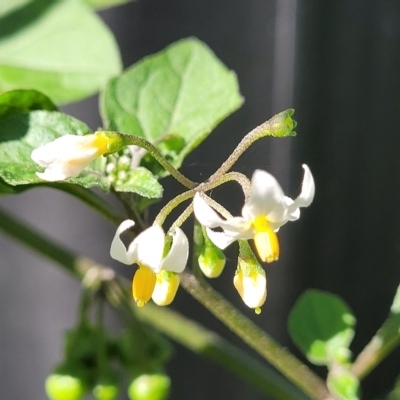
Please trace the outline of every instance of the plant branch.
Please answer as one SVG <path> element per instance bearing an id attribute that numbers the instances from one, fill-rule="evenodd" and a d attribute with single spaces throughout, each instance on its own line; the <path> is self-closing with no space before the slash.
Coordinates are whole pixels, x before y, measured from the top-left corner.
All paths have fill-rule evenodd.
<path id="1" fill-rule="evenodd" d="M 352 372 L 358 379 L 362 379 L 372 371 L 394 348 L 400 345 L 400 287 L 399 285 L 389 316 L 375 335 L 359 355 L 352 366 Z"/>
<path id="2" fill-rule="evenodd" d="M 281 347 L 261 329 L 237 310 L 218 293 L 205 282 L 201 282 L 193 275 L 189 273 L 183 273 L 181 276 L 181 285 L 197 300 L 245 342 L 254 349 L 291 381 L 314 399 L 333 399 L 333 397 L 322 380 L 286 350 Z"/>
<path id="3" fill-rule="evenodd" d="M 141 319 L 151 324 L 161 332 L 195 352 L 210 360 L 215 361 L 257 387 L 265 394 L 272 394 L 278 399 L 307 399 L 307 397 L 267 367 L 262 365 L 232 345 L 220 338 L 214 333 L 202 328 L 185 317 L 179 316 L 165 308 L 157 308 L 148 304 L 141 309 L 136 310 Z M 115 276 L 113 271 L 100 265 L 89 259 L 78 256 L 49 238 L 43 235 L 16 218 L 11 216 L 0 208 L 0 230 L 45 257 L 55 262 L 66 271 L 82 281 L 85 286 L 95 288 L 102 287 L 111 305 L 118 307 L 129 302 L 130 307 L 134 306 L 131 299 L 127 300 L 126 295 L 129 291 L 129 284 L 124 280 Z M 192 332 L 198 328 L 198 336 L 182 334 L 184 332 Z"/>
<path id="4" fill-rule="evenodd" d="M 115 225 L 119 225 L 125 218 L 114 211 L 114 207 L 104 200 L 98 195 L 92 191 L 75 184 L 63 183 L 52 182 L 51 184 L 42 184 L 45 186 L 58 189 L 72 195 L 86 204 L 90 207 L 95 210 L 107 220 Z"/>

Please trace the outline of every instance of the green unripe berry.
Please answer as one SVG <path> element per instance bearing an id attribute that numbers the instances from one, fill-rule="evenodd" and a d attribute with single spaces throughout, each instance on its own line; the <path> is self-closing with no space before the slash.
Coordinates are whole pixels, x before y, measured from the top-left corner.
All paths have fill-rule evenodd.
<path id="1" fill-rule="evenodd" d="M 94 397 L 98 400 L 112 400 L 116 399 L 119 393 L 119 390 L 117 385 L 110 383 L 99 383 L 94 387 L 93 392 Z"/>
<path id="2" fill-rule="evenodd" d="M 131 400 L 166 400 L 169 395 L 171 382 L 169 376 L 159 373 L 157 374 L 143 374 L 134 379 L 131 383 L 128 388 L 128 395 Z"/>
<path id="3" fill-rule="evenodd" d="M 84 396 L 85 392 L 85 388 L 83 383 L 81 379 L 75 376 L 59 374 L 55 374 L 48 376 L 45 382 L 45 389 L 46 393 L 50 400 L 80 400 Z"/>

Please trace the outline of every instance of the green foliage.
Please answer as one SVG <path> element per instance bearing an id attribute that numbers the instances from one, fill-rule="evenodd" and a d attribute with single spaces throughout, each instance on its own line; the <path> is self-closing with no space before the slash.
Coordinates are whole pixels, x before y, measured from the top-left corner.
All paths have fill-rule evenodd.
<path id="1" fill-rule="evenodd" d="M 112 184 L 114 189 L 119 192 L 130 192 L 138 194 L 143 197 L 150 199 L 158 198 L 162 197 L 163 192 L 163 188 L 154 175 L 147 169 L 143 167 L 137 167 L 140 160 L 140 149 L 136 146 L 134 151 L 131 146 L 126 148 L 117 154 L 114 154 L 108 157 L 108 163 L 106 169 L 109 179 Z"/>
<path id="2" fill-rule="evenodd" d="M 206 45 L 193 38 L 179 41 L 156 54 L 148 57 L 134 65 L 119 76 L 110 80 L 106 88 L 101 94 L 101 108 L 104 124 L 107 129 L 143 137 L 157 146 L 176 168 L 180 166 L 185 156 L 202 142 L 219 122 L 238 108 L 242 102 L 235 73 L 227 69 L 215 56 Z M 171 140 L 173 134 L 175 139 Z"/>
<path id="3" fill-rule="evenodd" d="M 90 133 L 90 129 L 83 123 L 67 115 L 57 112 L 38 110 L 26 113 L 19 110 L 17 112 L 0 117 L 0 177 L 10 186 L 40 183 L 44 182 L 35 173 L 43 169 L 31 160 L 32 150 L 51 141 L 65 134 L 71 134 L 82 135 Z M 77 178 L 70 178 L 67 182 L 79 184 L 84 187 L 98 186 L 105 191 L 109 189 L 109 180 L 104 176 L 105 158 L 100 157 L 89 165 Z"/>
<path id="4" fill-rule="evenodd" d="M 114 187 L 116 191 L 123 192 L 133 192 L 147 198 L 162 198 L 163 188 L 158 181 L 150 171 L 142 167 L 135 168 L 137 169 L 127 171 L 125 175 L 114 182 Z"/>
<path id="5" fill-rule="evenodd" d="M 42 93 L 35 90 L 14 90 L 0 94 L 0 116 L 5 114 L 10 108 L 17 108 L 23 111 L 27 112 L 31 110 L 41 110 L 56 111 L 57 107 L 47 96 Z"/>
<path id="6" fill-rule="evenodd" d="M 290 334 L 293 340 L 311 362 L 318 365 L 329 365 L 333 363 L 344 363 L 348 362 L 350 352 L 348 348 L 354 335 L 355 318 L 345 303 L 339 297 L 329 293 L 317 290 L 307 290 L 300 298 L 295 305 L 290 314 L 288 324 Z"/>
<path id="7" fill-rule="evenodd" d="M 65 0 L 43 0 L 21 3 L 21 7 L 2 6 L 3 15 L 0 19 L 0 92 L 23 88 L 35 89 L 41 91 L 58 103 L 65 103 L 79 100 L 96 92 L 105 84 L 110 77 L 118 74 L 121 69 L 121 64 L 118 48 L 112 35 L 102 21 L 98 18 L 94 12 L 81 2 Z"/>
<path id="8" fill-rule="evenodd" d="M 100 9 L 106 8 L 123 4 L 125 4 L 132 1 L 133 0 L 83 0 L 85 3 L 92 7 Z"/>

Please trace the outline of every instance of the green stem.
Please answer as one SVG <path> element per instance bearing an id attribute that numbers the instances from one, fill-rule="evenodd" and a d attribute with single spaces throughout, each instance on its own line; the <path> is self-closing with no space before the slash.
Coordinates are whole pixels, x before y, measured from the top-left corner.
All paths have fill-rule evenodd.
<path id="1" fill-rule="evenodd" d="M 197 300 L 245 342 L 254 349 L 271 364 L 306 393 L 314 399 L 326 399 L 333 398 L 323 381 L 296 358 L 284 349 L 249 319 L 243 315 L 205 282 L 201 282 L 193 275 L 189 273 L 183 273 L 181 276 L 181 285 Z"/>
<path id="2" fill-rule="evenodd" d="M 281 137 L 292 136 L 295 134 L 291 130 L 295 127 L 295 123 L 291 118 L 294 112 L 294 110 L 289 109 L 274 116 L 269 120 L 255 128 L 245 136 L 225 162 L 221 166 L 208 180 L 213 181 L 225 173 L 235 164 L 238 159 L 254 142 L 263 137 L 268 136 Z"/>
<path id="3" fill-rule="evenodd" d="M 140 147 L 144 149 L 150 153 L 154 157 L 158 163 L 162 166 L 178 181 L 184 186 L 191 189 L 197 186 L 197 183 L 192 181 L 187 178 L 171 165 L 159 151 L 155 146 L 143 138 L 137 136 L 124 134 L 117 132 L 110 131 L 110 133 L 118 134 L 123 141 L 127 145 L 135 145 Z"/>
<path id="4" fill-rule="evenodd" d="M 375 335 L 359 355 L 352 366 L 352 372 L 358 379 L 362 379 L 366 376 L 392 351 L 398 346 L 400 345 L 400 287 L 399 285 L 389 316 Z"/>
<path id="5" fill-rule="evenodd" d="M 220 176 L 209 182 L 205 182 L 199 185 L 194 189 L 182 193 L 174 198 L 165 205 L 160 211 L 154 221 L 154 224 L 162 225 L 169 214 L 179 205 L 183 202 L 194 197 L 197 192 L 205 192 L 215 188 L 227 182 L 232 181 L 237 181 L 242 187 L 245 193 L 246 197 L 250 190 L 250 185 L 249 181 L 243 174 L 235 172 L 231 172 L 224 175 Z M 180 226 L 178 225 L 174 224 L 176 226 Z"/>
<path id="6" fill-rule="evenodd" d="M 237 375 L 262 392 L 277 400 L 286 400 L 290 399 L 303 400 L 310 399 L 306 395 L 271 368 L 262 364 L 238 348 L 234 346 L 214 332 L 208 330 L 199 324 L 184 317 L 168 308 L 161 308 L 148 303 L 144 308 L 137 308 L 135 312 L 141 320 L 153 326 L 175 341 L 197 354 L 224 366 L 228 370 Z"/>
<path id="7" fill-rule="evenodd" d="M 115 225 L 119 225 L 125 218 L 115 212 L 114 207 L 104 200 L 98 195 L 92 191 L 75 184 L 61 183 L 54 182 L 50 184 L 43 184 L 43 186 L 46 186 L 60 190 L 72 195 L 91 207 L 106 219 Z"/>
<path id="8" fill-rule="evenodd" d="M 127 302 L 125 293 L 129 292 L 129 284 L 120 278 L 113 278 L 113 272 L 107 268 L 101 266 L 89 259 L 81 257 L 66 249 L 51 239 L 28 227 L 16 218 L 11 216 L 0 208 L 0 229 L 18 241 L 61 266 L 64 270 L 81 280 L 87 278 L 87 274 L 91 272 L 102 280 L 104 291 L 111 305 L 119 307 Z M 293 388 L 286 382 L 267 372 L 266 367 L 262 367 L 248 355 L 242 360 L 243 355 L 241 351 L 223 341 L 216 340 L 217 336 L 203 328 L 197 339 L 180 335 L 175 331 L 173 339 L 208 359 L 215 361 L 256 386 L 266 394 L 281 392 L 281 396 L 276 399 L 303 399 L 304 395 L 296 395 Z M 141 317 L 152 323 L 158 330 L 172 337 L 172 327 L 179 326 L 184 322 L 193 329 L 194 323 L 181 315 L 179 319 L 164 308 L 157 308 L 157 313 L 154 317 L 154 307 L 147 305 L 138 311 Z M 166 326 L 164 321 L 170 321 Z M 95 281 L 91 281 L 95 286 Z"/>

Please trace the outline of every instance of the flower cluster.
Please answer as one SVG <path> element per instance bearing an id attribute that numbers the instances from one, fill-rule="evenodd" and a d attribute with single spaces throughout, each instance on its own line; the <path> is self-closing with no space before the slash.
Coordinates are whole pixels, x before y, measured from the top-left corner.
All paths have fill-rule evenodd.
<path id="1" fill-rule="evenodd" d="M 207 228 L 207 234 L 210 240 L 220 249 L 224 249 L 235 241 L 253 239 L 258 254 L 261 261 L 269 263 L 278 260 L 280 253 L 279 242 L 276 233 L 280 227 L 288 222 L 297 220 L 300 216 L 300 208 L 309 206 L 314 198 L 315 186 L 312 174 L 307 165 L 303 165 L 304 175 L 301 192 L 298 197 L 294 200 L 286 196 L 276 179 L 270 173 L 260 170 L 255 170 L 251 182 L 251 191 L 249 199 L 242 208 L 242 216 L 223 219 L 209 206 L 200 193 L 196 194 L 194 198 L 194 213 L 199 222 Z M 239 255 L 238 267 L 234 279 L 234 284 L 246 305 L 252 308 L 259 309 L 266 299 L 266 283 L 265 272 L 246 250 L 246 256 Z M 221 227 L 222 232 L 213 230 Z"/>
<path id="2" fill-rule="evenodd" d="M 137 235 L 127 248 L 121 240 L 121 235 L 135 225 L 134 221 L 126 220 L 120 224 L 111 245 L 111 257 L 125 264 L 137 264 L 138 268 L 134 276 L 132 287 L 133 296 L 138 306 L 143 306 L 152 298 L 157 305 L 169 305 L 173 300 L 180 283 L 179 275 L 184 269 L 188 260 L 189 246 L 187 237 L 179 227 L 193 211 L 197 220 L 201 224 L 204 245 L 198 257 L 199 267 L 208 278 L 215 278 L 220 275 L 225 265 L 225 257 L 222 251 L 236 240 L 239 244 L 238 262 L 234 281 L 234 285 L 246 305 L 258 312 L 265 301 L 267 292 L 265 272 L 258 261 L 270 263 L 279 259 L 280 249 L 277 231 L 287 222 L 297 220 L 300 216 L 300 208 L 309 206 L 313 200 L 315 191 L 314 179 L 308 166 L 303 164 L 304 175 L 300 194 L 294 199 L 287 197 L 276 179 L 268 172 L 261 170 L 255 170 L 250 183 L 245 177 L 248 187 L 244 189 L 247 199 L 242 209 L 241 216 L 232 217 L 224 208 L 209 198 L 205 193 L 214 187 L 202 185 L 187 192 L 182 201 L 193 198 L 193 207 L 189 207 L 185 217 L 181 217 L 166 234 L 161 226 L 166 217 L 181 201 L 170 201 L 175 204 L 166 211 L 161 211 L 161 223 L 157 216 L 154 224 Z M 111 177 L 115 163 L 124 165 L 127 171 L 138 166 L 144 150 L 136 146 L 126 147 L 123 136 L 114 132 L 98 132 L 91 135 L 82 136 L 66 135 L 32 152 L 32 159 L 47 170 L 36 173 L 41 178 L 50 181 L 61 180 L 71 177 L 75 177 L 92 161 L 101 155 L 105 155 L 125 149 L 111 159 L 106 170 Z M 249 246 L 247 240 L 253 240 L 258 259 Z M 221 212 L 226 218 L 221 217 L 217 211 Z"/>

